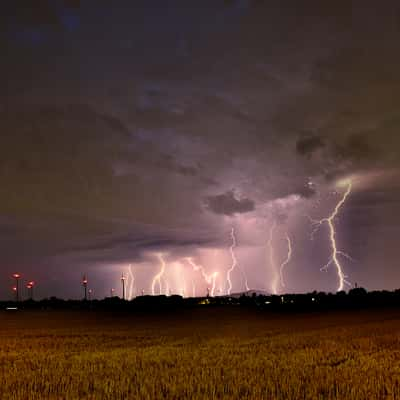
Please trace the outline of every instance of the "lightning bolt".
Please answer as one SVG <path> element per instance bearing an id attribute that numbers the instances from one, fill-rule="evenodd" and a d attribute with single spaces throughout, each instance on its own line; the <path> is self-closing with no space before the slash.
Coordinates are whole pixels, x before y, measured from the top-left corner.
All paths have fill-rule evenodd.
<path id="1" fill-rule="evenodd" d="M 203 277 L 207 284 L 211 284 L 212 286 L 210 292 L 210 296 L 214 297 L 216 281 L 217 275 L 218 277 L 218 272 L 214 272 L 208 275 L 205 271 L 205 268 L 201 265 L 197 264 L 194 262 L 192 257 L 186 257 L 185 259 L 192 267 L 194 272 L 195 271 L 200 271 Z M 193 282 L 193 297 L 195 297 L 194 292 L 195 294 L 194 280 Z"/>
<path id="2" fill-rule="evenodd" d="M 185 297 L 186 289 L 186 282 L 184 278 L 185 277 L 182 277 L 183 281 L 182 290 L 182 297 Z"/>
<path id="3" fill-rule="evenodd" d="M 287 244 L 287 256 L 280 266 L 280 278 L 281 286 L 285 288 L 285 284 L 283 276 L 283 272 L 286 265 L 290 262 L 292 254 L 292 245 L 291 240 L 287 233 L 286 232 L 285 237 Z"/>
<path id="4" fill-rule="evenodd" d="M 244 270 L 239 266 L 239 269 L 242 275 L 244 281 L 245 287 L 245 288 L 247 292 L 250 291 L 250 286 L 249 288 L 247 276 Z"/>
<path id="5" fill-rule="evenodd" d="M 238 267 L 239 271 L 240 271 L 244 281 L 246 291 L 250 290 L 248 283 L 247 277 L 244 271 L 238 264 L 236 256 L 234 250 L 237 246 L 235 231 L 233 227 L 232 226 L 231 233 L 232 244 L 230 247 L 230 252 L 232 260 L 232 264 L 228 271 L 227 272 L 227 280 L 228 286 L 227 295 L 231 294 L 232 287 L 231 274 L 236 267 Z"/>
<path id="6" fill-rule="evenodd" d="M 231 274 L 235 268 L 237 264 L 237 260 L 235 255 L 234 250 L 236 246 L 236 240 L 234 228 L 232 226 L 231 232 L 232 244 L 230 247 L 230 252 L 232 260 L 232 264 L 230 268 L 228 269 L 227 274 L 227 282 L 228 286 L 227 293 L 228 295 L 231 294 L 232 286 L 231 278 Z"/>
<path id="7" fill-rule="evenodd" d="M 215 296 L 216 281 L 217 275 L 218 277 L 218 272 L 214 272 L 212 275 L 212 285 L 210 293 L 210 296 L 213 297 Z"/>
<path id="8" fill-rule="evenodd" d="M 151 287 L 152 289 L 152 295 L 155 295 L 155 287 L 158 282 L 159 291 L 159 294 L 163 293 L 162 292 L 162 284 L 161 279 L 164 274 L 166 265 L 162 253 L 158 253 L 157 256 L 160 262 L 161 268 L 159 272 L 154 276 Z"/>
<path id="9" fill-rule="evenodd" d="M 196 297 L 196 288 L 194 279 L 192 277 L 192 297 Z"/>
<path id="10" fill-rule="evenodd" d="M 168 280 L 166 280 L 165 295 L 167 296 L 171 295 L 171 291 L 170 289 Z M 161 295 L 161 290 L 160 293 Z"/>
<path id="11" fill-rule="evenodd" d="M 275 230 L 277 226 L 275 220 L 271 227 L 269 233 L 269 238 L 267 244 L 267 245 L 269 252 L 269 264 L 275 275 L 272 281 L 271 290 L 272 290 L 272 294 L 277 294 L 278 292 L 277 288 L 279 280 L 279 275 L 276 270 L 275 258 L 273 246 L 273 238 Z"/>
<path id="12" fill-rule="evenodd" d="M 133 297 L 133 293 L 134 281 L 135 281 L 133 272 L 133 268 L 132 264 L 129 264 L 128 274 L 129 278 L 129 289 L 128 293 L 129 299 L 132 299 Z"/>
<path id="13" fill-rule="evenodd" d="M 334 223 L 334 221 L 338 214 L 342 206 L 343 206 L 351 192 L 352 188 L 352 182 L 347 180 L 347 186 L 346 190 L 341 198 L 335 207 L 332 213 L 329 217 L 319 220 L 315 220 L 310 217 L 311 222 L 314 227 L 312 234 L 312 238 L 321 226 L 325 223 L 329 226 L 329 235 L 332 252 L 331 256 L 328 262 L 321 270 L 327 270 L 329 266 L 333 264 L 335 266 L 339 282 L 337 291 L 343 290 L 345 284 L 352 286 L 346 279 L 348 277 L 344 274 L 342 266 L 340 263 L 339 256 L 342 256 L 346 258 L 351 259 L 351 257 L 342 251 L 337 248 L 336 239 L 336 233 Z"/>

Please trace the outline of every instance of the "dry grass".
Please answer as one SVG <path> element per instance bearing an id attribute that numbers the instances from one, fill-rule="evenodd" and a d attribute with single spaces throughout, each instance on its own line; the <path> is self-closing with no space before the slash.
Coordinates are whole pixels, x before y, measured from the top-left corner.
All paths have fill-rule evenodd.
<path id="1" fill-rule="evenodd" d="M 91 313 L 50 313 L 24 312 L 13 314 L 0 313 L 0 399 L 6 399 L 275 399 L 400 399 L 400 313 L 390 312 L 281 316 L 226 309 L 190 310 L 179 316 L 114 316 Z"/>

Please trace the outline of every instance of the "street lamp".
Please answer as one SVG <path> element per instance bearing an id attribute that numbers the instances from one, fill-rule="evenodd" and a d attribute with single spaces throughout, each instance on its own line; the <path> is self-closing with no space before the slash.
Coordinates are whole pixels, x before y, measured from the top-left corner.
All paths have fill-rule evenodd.
<path id="1" fill-rule="evenodd" d="M 19 297 L 19 280 L 21 277 L 22 276 L 18 273 L 14 273 L 12 276 L 15 280 L 16 282 L 15 287 L 15 291 L 13 287 L 13 290 L 16 295 L 16 301 L 18 302 L 20 298 Z"/>
<path id="2" fill-rule="evenodd" d="M 111 297 L 114 297 L 115 293 L 115 289 L 113 288 L 112 287 L 110 293 L 111 291 Z"/>

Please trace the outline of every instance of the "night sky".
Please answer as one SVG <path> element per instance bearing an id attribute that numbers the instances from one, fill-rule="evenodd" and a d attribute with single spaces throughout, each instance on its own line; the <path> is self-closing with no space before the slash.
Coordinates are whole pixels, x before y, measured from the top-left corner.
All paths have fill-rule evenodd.
<path id="1" fill-rule="evenodd" d="M 119 291 L 121 272 L 127 277 L 128 296 L 152 292 L 152 279 L 165 260 L 165 272 L 161 279 L 161 292 L 203 296 L 210 285 L 202 275 L 216 272 L 215 295 L 228 293 L 227 273 L 236 259 L 231 275 L 232 293 L 244 290 L 246 275 L 249 288 L 271 292 L 337 291 L 339 283 L 334 262 L 321 272 L 332 256 L 329 226 L 324 222 L 313 236 L 314 221 L 329 217 L 351 184 L 351 191 L 333 221 L 337 247 L 352 258 L 338 254 L 349 288 L 356 283 L 370 290 L 400 288 L 399 240 L 400 230 L 400 7 L 397 1 L 331 1 L 115 0 L 2 0 L 0 16 L 0 185 L 0 298 L 11 298 L 12 272 L 37 281 L 37 296 L 82 297 L 81 277 L 86 273 L 96 298 L 105 297 L 113 286 Z M 289 237 L 293 256 L 284 269 L 284 288 L 278 278 L 278 268 L 287 255 Z"/>

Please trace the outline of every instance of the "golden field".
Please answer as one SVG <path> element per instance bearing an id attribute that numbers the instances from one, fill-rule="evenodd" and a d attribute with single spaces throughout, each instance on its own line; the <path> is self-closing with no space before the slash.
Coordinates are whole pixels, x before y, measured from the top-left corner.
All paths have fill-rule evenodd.
<path id="1" fill-rule="evenodd" d="M 283 315 L 231 307 L 206 307 L 182 312 L 145 315 L 83 311 L 36 311 L 0 312 L 0 399 L 273 399 L 400 399 L 400 311 L 358 311 Z"/>

